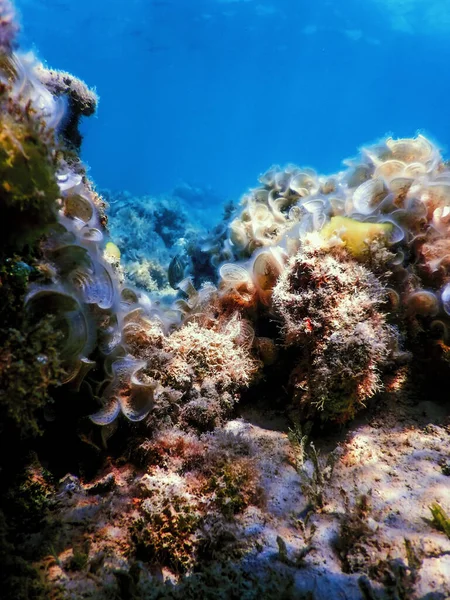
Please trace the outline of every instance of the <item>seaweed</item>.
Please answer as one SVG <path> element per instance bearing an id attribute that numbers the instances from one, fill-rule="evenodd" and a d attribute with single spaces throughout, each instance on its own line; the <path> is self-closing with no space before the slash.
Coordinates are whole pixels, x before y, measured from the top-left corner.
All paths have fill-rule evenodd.
<path id="1" fill-rule="evenodd" d="M 432 521 L 434 526 L 440 531 L 446 534 L 446 535 L 450 540 L 450 518 L 445 511 L 441 505 L 437 502 L 433 502 L 429 508 L 431 512 L 433 519 Z"/>

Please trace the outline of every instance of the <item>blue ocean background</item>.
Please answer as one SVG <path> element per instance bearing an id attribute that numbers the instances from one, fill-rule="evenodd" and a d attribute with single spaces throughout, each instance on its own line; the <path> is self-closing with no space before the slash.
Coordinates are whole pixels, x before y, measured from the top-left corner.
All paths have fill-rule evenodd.
<path id="1" fill-rule="evenodd" d="M 395 137 L 412 136 L 418 131 L 424 132 L 446 149 L 450 140 L 449 106 L 450 102 L 450 4 L 448 0 L 244 0 L 77 0 L 16 0 L 22 22 L 21 47 L 33 49 L 49 67 L 70 71 L 96 88 L 101 99 L 96 117 L 84 121 L 82 156 L 99 188 L 130 191 L 134 195 L 166 193 L 183 182 L 213 190 L 212 198 L 238 199 L 270 165 L 290 163 L 313 167 L 322 174 L 339 171 L 342 159 L 354 155 L 359 147 L 391 133 Z"/>

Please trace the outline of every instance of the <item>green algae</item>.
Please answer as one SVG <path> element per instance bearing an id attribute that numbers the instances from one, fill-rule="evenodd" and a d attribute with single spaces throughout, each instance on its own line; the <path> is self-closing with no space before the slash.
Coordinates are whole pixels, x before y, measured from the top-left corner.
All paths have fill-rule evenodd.
<path id="1" fill-rule="evenodd" d="M 0 420 L 2 433 L 7 429 L 11 433 L 11 426 L 20 438 L 32 437 L 40 433 L 40 427 L 36 419 L 36 411 L 42 410 L 50 400 L 49 387 L 57 384 L 61 373 L 58 351 L 59 334 L 54 328 L 50 316 L 34 323 L 29 321 L 24 309 L 24 299 L 32 269 L 17 257 L 0 260 L 0 315 L 3 325 L 0 329 Z"/>
<path id="2" fill-rule="evenodd" d="M 149 512 L 142 508 L 142 518 L 137 519 L 130 528 L 131 540 L 136 556 L 143 560 L 155 562 L 173 569 L 177 573 L 184 573 L 192 566 L 196 545 L 194 534 L 199 524 L 200 514 L 182 498 L 173 498 L 171 502 L 166 504 L 160 512 Z"/>
<path id="3" fill-rule="evenodd" d="M 0 233 L 4 246 L 13 245 L 18 248 L 35 243 L 51 224 L 56 223 L 56 203 L 60 192 L 55 178 L 56 164 L 54 140 L 52 134 L 45 130 L 43 122 L 36 118 L 33 110 L 29 104 L 23 107 L 8 96 L 8 87 L 0 83 L 0 202 L 2 206 L 2 219 L 0 225 Z"/>
<path id="4" fill-rule="evenodd" d="M 433 525 L 440 531 L 446 534 L 450 540 L 450 518 L 445 511 L 441 505 L 437 502 L 433 502 L 429 508 L 432 514 L 433 520 Z"/>
<path id="5" fill-rule="evenodd" d="M 177 583 L 152 581 L 143 583 L 140 579 L 140 570 L 138 566 L 130 569 L 130 573 L 119 572 L 116 576 L 120 584 L 121 598 L 128 600 L 201 600 L 258 600 L 262 598 L 266 600 L 313 600 L 313 596 L 309 593 L 304 594 L 294 590 L 294 579 L 291 573 L 286 569 L 270 567 L 262 572 L 231 563 L 221 564 L 216 563 L 198 568 L 195 572 L 182 576 Z M 106 600 L 106 596 L 101 596 L 97 600 Z"/>

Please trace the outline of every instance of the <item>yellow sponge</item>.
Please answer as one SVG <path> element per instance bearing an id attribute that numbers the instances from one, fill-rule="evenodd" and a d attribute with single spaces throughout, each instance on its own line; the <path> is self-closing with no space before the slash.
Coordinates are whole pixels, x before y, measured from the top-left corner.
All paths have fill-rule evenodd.
<path id="1" fill-rule="evenodd" d="M 335 236 L 341 239 L 348 251 L 355 257 L 361 257 L 367 249 L 367 244 L 379 237 L 384 236 L 387 238 L 391 233 L 393 229 L 393 225 L 388 222 L 380 223 L 364 222 L 358 221 L 348 217 L 338 216 L 334 216 L 330 220 L 322 229 L 320 233 L 325 240 L 330 240 Z"/>

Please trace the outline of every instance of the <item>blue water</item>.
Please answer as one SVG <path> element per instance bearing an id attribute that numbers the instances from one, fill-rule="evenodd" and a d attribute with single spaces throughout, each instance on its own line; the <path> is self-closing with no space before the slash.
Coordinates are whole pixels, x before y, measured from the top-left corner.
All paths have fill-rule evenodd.
<path id="1" fill-rule="evenodd" d="M 68 70 L 96 88 L 101 98 L 97 117 L 85 120 L 82 155 L 99 187 L 128 190 L 134 194 L 157 194 L 169 191 L 182 181 L 211 187 L 222 197 L 238 199 L 271 164 L 292 162 L 313 167 L 324 173 L 338 171 L 343 158 L 354 155 L 358 147 L 386 135 L 411 136 L 422 130 L 445 147 L 450 144 L 449 100 L 450 96 L 450 9 L 448 0 L 192 0 L 77 0 L 17 0 L 23 26 L 22 47 L 33 48 L 51 67 Z"/>

